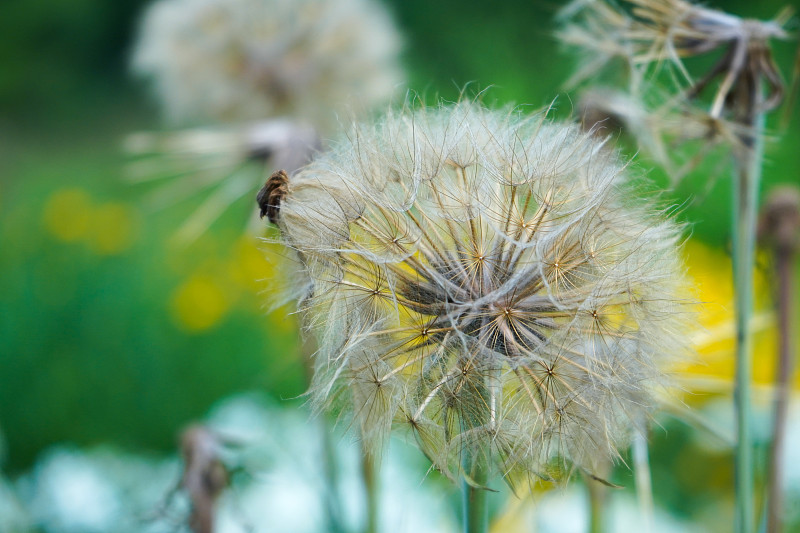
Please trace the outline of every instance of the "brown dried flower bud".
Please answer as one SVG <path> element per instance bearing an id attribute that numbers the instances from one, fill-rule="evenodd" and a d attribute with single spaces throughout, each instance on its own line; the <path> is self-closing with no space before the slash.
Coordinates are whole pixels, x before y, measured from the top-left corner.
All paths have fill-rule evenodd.
<path id="1" fill-rule="evenodd" d="M 768 196 L 762 208 L 762 213 L 759 228 L 759 236 L 780 251 L 791 253 L 795 251 L 800 243 L 800 189 L 792 184 L 775 188 Z"/>
<path id="2" fill-rule="evenodd" d="M 278 170 L 271 175 L 258 193 L 256 198 L 260 211 L 260 218 L 266 216 L 271 223 L 277 224 L 281 201 L 288 194 L 289 188 L 289 178 L 285 170 Z"/>

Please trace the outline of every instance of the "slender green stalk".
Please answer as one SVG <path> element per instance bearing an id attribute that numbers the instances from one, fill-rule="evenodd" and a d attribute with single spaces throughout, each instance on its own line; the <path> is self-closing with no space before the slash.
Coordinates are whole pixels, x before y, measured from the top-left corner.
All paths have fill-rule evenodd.
<path id="1" fill-rule="evenodd" d="M 647 438 L 645 434 L 636 432 L 632 445 L 635 480 L 636 491 L 642 518 L 641 533 L 651 533 L 653 529 L 653 507 L 652 484 L 651 473 L 649 463 L 649 458 Z"/>
<path id="2" fill-rule="evenodd" d="M 758 195 L 763 155 L 763 133 L 764 117 L 762 112 L 763 94 L 760 82 L 755 82 L 746 102 L 740 102 L 738 123 L 748 129 L 740 138 L 742 145 L 736 151 L 736 180 L 733 187 L 733 268 L 735 295 L 736 325 L 736 350 L 735 405 L 737 429 L 735 492 L 736 498 L 736 513 L 735 532 L 740 533 L 753 532 L 754 522 L 753 459 L 751 398 L 752 346 L 749 324 L 753 305 L 753 273 L 757 215 Z"/>
<path id="3" fill-rule="evenodd" d="M 327 530 L 333 533 L 341 533 L 345 531 L 341 517 L 341 505 L 338 495 L 338 471 L 334 444 L 331 438 L 328 421 L 325 417 L 319 416 L 316 426 L 319 435 L 322 458 L 323 478 L 325 482 L 324 492 L 325 511 L 327 523 Z M 301 359 L 306 376 L 307 383 L 311 383 L 313 372 L 312 354 L 316 351 L 316 344 L 314 340 L 307 338 L 301 342 Z"/>
<path id="4" fill-rule="evenodd" d="M 465 533 L 488 533 L 488 491 L 471 485 L 466 482 L 462 482 L 464 518 L 464 529 Z M 483 484 L 487 481 L 484 467 L 479 467 L 472 470 L 476 476 L 472 478 L 476 483 Z"/>
<path id="5" fill-rule="evenodd" d="M 490 458 L 489 453 L 489 443 L 480 439 L 463 450 L 462 465 L 465 476 L 471 482 L 463 481 L 462 484 L 464 533 L 488 533 L 488 493 L 486 489 L 489 477 Z M 496 371 L 483 383 L 483 387 L 467 387 L 463 391 L 467 403 L 479 407 L 473 411 L 464 413 L 461 420 L 464 431 L 473 431 L 486 426 L 494 428 L 496 419 L 497 377 L 498 371 Z"/>
<path id="6" fill-rule="evenodd" d="M 603 533 L 607 530 L 606 525 L 606 515 L 607 487 L 592 479 L 587 476 L 586 481 L 589 498 L 589 509 L 590 513 L 589 526 L 589 533 Z"/>
<path id="7" fill-rule="evenodd" d="M 584 478 L 588 493 L 589 499 L 589 533 L 603 533 L 608 530 L 608 515 L 606 511 L 609 497 L 609 487 L 597 480 L 599 479 L 608 480 L 612 472 L 612 464 L 610 460 L 604 459 L 596 466 L 596 470 L 592 476 L 584 472 Z"/>
<path id="8" fill-rule="evenodd" d="M 378 533 L 379 501 L 380 496 L 379 489 L 379 477 L 380 467 L 376 459 L 375 454 L 370 452 L 362 440 L 361 454 L 362 460 L 362 474 L 366 498 L 366 522 L 365 533 Z"/>
<path id="9" fill-rule="evenodd" d="M 328 531 L 335 533 L 343 533 L 345 529 L 342 524 L 340 511 L 341 507 L 338 495 L 338 471 L 334 448 L 326 420 L 321 416 L 318 428 L 320 434 L 325 485 L 325 499 L 326 517 L 328 524 Z"/>

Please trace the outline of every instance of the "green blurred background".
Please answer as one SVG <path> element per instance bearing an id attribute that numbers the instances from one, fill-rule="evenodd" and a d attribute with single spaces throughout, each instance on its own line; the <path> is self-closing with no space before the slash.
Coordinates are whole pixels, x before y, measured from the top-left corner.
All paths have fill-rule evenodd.
<path id="1" fill-rule="evenodd" d="M 122 138 L 132 131 L 161 127 L 156 105 L 143 86 L 131 80 L 125 66 L 139 14 L 147 2 L 140 0 L 3 0 L 0 7 L 0 427 L 6 442 L 4 469 L 11 474 L 28 468 L 45 447 L 62 441 L 83 446 L 109 442 L 133 450 L 172 451 L 176 431 L 189 421 L 202 416 L 212 403 L 236 391 L 261 390 L 290 406 L 302 403 L 303 370 L 296 356 L 296 324 L 282 314 L 265 311 L 267 285 L 253 280 L 269 276 L 269 265 L 240 237 L 250 199 L 213 226 L 208 234 L 189 247 L 174 247 L 167 239 L 194 205 L 153 213 L 141 209 L 138 192 L 123 180 Z M 515 0 L 494 3 L 474 0 L 392 0 L 388 4 L 405 36 L 404 63 L 410 76 L 409 86 L 430 101 L 438 96 L 456 100 L 466 85 L 473 92 L 492 86 L 483 100 L 490 104 L 519 103 L 538 108 L 557 98 L 557 114 L 569 114 L 573 102 L 561 87 L 575 61 L 555 44 L 553 18 L 559 3 Z M 689 502 L 680 496 L 691 483 L 715 483 L 724 491 L 731 478 L 727 455 L 703 451 L 674 475 L 682 442 L 691 440 L 684 425 L 673 428 L 669 446 L 655 442 L 657 497 L 689 514 L 706 503 L 702 499 Z M 693 237 L 723 250 L 728 240 L 729 188 L 724 176 L 706 191 L 707 174 L 696 172 L 665 200 L 685 206 L 679 217 L 691 223 Z M 768 145 L 764 190 L 779 182 L 798 182 L 800 171 L 798 109 L 781 142 Z M 779 0 L 726 2 L 723 8 L 738 14 L 769 18 L 785 3 Z M 786 73 L 793 61 L 794 44 L 779 44 L 776 57 Z M 664 185 L 666 179 L 654 171 L 650 176 Z"/>

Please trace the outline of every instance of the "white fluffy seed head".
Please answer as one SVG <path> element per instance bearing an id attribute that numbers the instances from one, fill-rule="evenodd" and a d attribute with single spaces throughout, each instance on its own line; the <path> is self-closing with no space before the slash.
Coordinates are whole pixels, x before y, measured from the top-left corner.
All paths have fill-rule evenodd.
<path id="1" fill-rule="evenodd" d="M 398 63 L 400 38 L 388 14 L 378 2 L 368 0 L 156 0 L 145 13 L 131 65 L 137 74 L 151 79 L 168 118 L 174 121 L 209 119 L 224 121 L 250 121 L 284 115 L 307 120 L 319 127 L 329 127 L 336 122 L 335 112 L 347 112 L 351 106 L 366 110 L 388 101 L 403 78 Z"/>
<path id="2" fill-rule="evenodd" d="M 654 388 L 664 383 L 660 362 L 681 349 L 683 267 L 678 253 L 679 227 L 658 214 L 647 199 L 630 197 L 625 168 L 603 144 L 573 126 L 511 111 L 490 111 L 477 104 L 461 103 L 433 109 L 405 109 L 389 115 L 379 124 L 356 127 L 346 139 L 294 176 L 281 203 L 279 223 L 285 244 L 298 252 L 301 308 L 320 341 L 312 398 L 319 407 L 348 408 L 364 437 L 380 443 L 392 427 L 403 426 L 414 434 L 420 447 L 442 472 L 458 478 L 464 453 L 483 454 L 501 475 L 516 481 L 518 474 L 552 477 L 556 457 L 591 471 L 599 461 L 615 456 L 635 420 L 639 424 L 651 406 Z"/>

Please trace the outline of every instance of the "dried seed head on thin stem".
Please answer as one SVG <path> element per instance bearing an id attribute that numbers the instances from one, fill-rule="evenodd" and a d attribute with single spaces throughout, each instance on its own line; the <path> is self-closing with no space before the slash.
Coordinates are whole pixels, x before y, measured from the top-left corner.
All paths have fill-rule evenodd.
<path id="1" fill-rule="evenodd" d="M 592 471 L 597 462 L 614 456 L 626 439 L 633 420 L 641 420 L 651 405 L 653 389 L 664 382 L 659 362 L 682 350 L 682 265 L 678 255 L 679 227 L 659 214 L 647 200 L 631 198 L 624 165 L 596 139 L 572 126 L 551 122 L 543 116 L 523 116 L 514 111 L 490 111 L 476 104 L 463 103 L 432 109 L 405 109 L 389 114 L 380 124 L 357 126 L 346 139 L 291 178 L 291 187 L 282 199 L 278 220 L 284 243 L 302 256 L 302 313 L 321 341 L 312 396 L 317 407 L 346 408 L 361 427 L 363 436 L 379 445 L 392 427 L 406 427 L 437 467 L 448 475 L 471 477 L 461 469 L 463 453 L 482 456 L 511 481 L 521 476 L 551 477 L 555 457 Z"/>
<path id="2" fill-rule="evenodd" d="M 772 55 L 770 40 L 789 38 L 783 27 L 788 19 L 788 9 L 769 21 L 745 19 L 682 0 L 628 0 L 622 3 L 629 9 L 619 8 L 617 4 L 601 0 L 576 0 L 563 9 L 561 17 L 564 25 L 558 36 L 562 41 L 580 49 L 584 57 L 583 62 L 569 83 L 573 86 L 609 69 L 611 61 L 622 60 L 628 79 L 626 91 L 650 115 L 650 135 L 644 138 L 674 145 L 660 147 L 653 155 L 679 176 L 686 169 L 674 168 L 672 159 L 676 146 L 697 139 L 707 152 L 707 145 L 747 145 L 757 132 L 751 132 L 752 114 L 773 110 L 783 100 L 784 84 Z M 715 53 L 719 56 L 707 71 L 696 74 L 687 61 L 691 58 Z M 752 102 L 755 86 L 763 83 L 767 88 L 766 98 L 757 103 Z M 634 129 L 633 134 L 638 136 L 642 131 Z"/>

